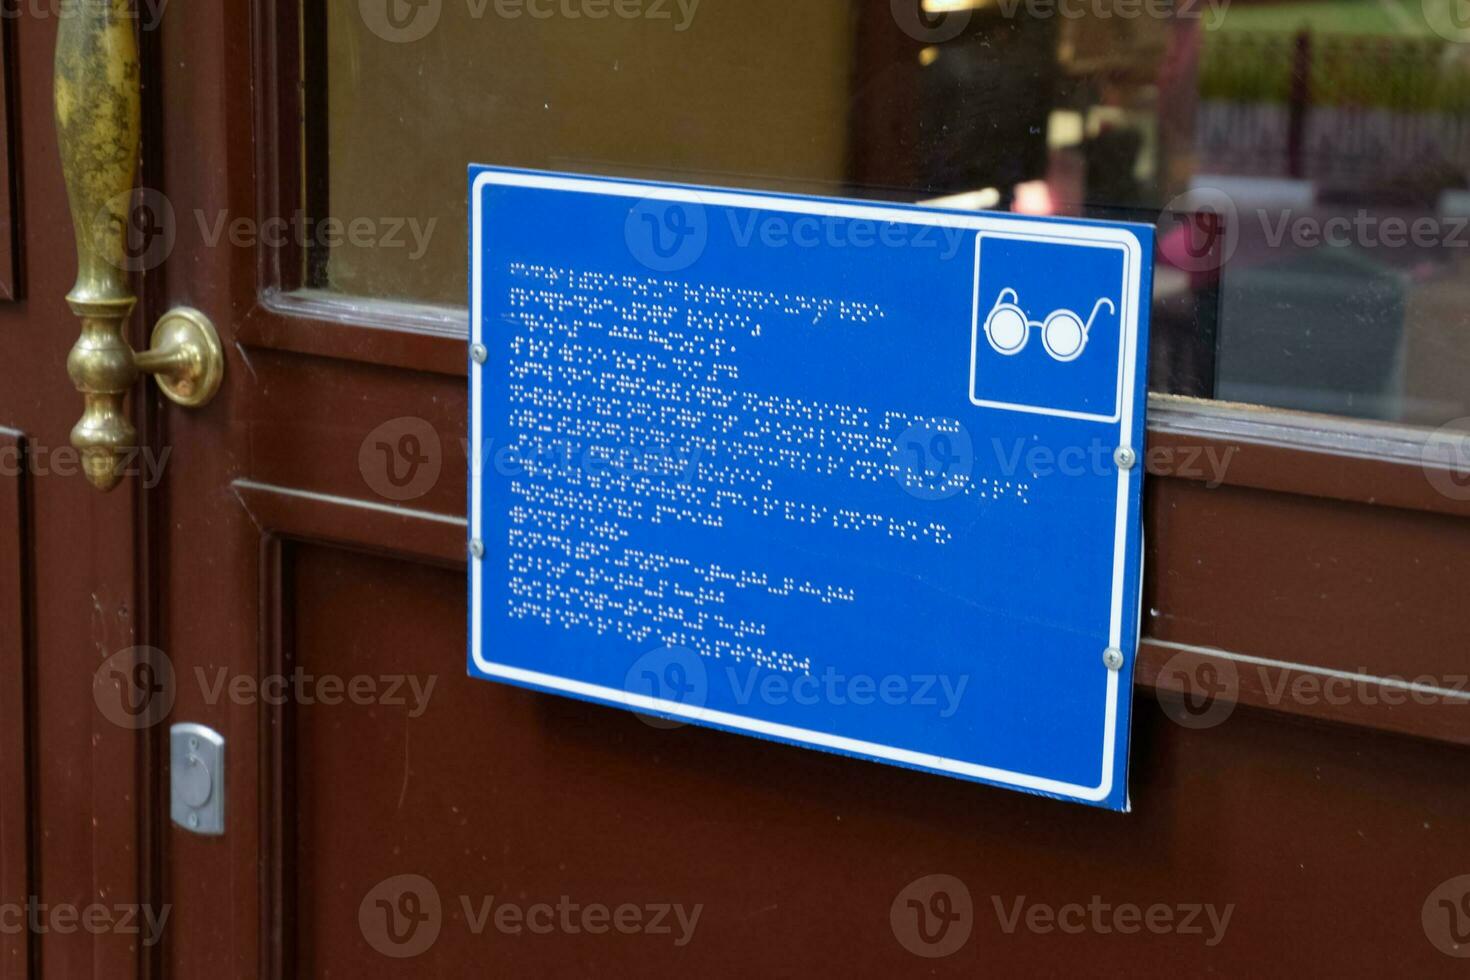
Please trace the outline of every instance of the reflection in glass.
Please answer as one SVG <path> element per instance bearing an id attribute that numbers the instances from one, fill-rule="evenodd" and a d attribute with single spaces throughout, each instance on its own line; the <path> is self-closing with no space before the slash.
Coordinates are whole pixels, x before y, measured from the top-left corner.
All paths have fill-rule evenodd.
<path id="1" fill-rule="evenodd" d="M 369 234 L 311 249 L 306 272 L 309 286 L 365 296 L 462 306 L 465 289 L 464 172 L 471 162 L 906 201 L 939 200 L 951 206 L 1145 221 L 1159 226 L 1151 386 L 1159 391 L 1431 425 L 1470 413 L 1470 287 L 1465 274 L 1470 242 L 1470 22 L 1455 19 L 1462 0 L 1273 2 L 1179 0 L 707 0 L 701 3 L 441 0 L 401 6 L 407 22 L 371 23 L 359 3 L 325 4 L 308 17 L 308 67 L 318 117 L 308 120 L 310 206 L 315 217 L 415 222 L 428 232 L 396 248 Z"/>

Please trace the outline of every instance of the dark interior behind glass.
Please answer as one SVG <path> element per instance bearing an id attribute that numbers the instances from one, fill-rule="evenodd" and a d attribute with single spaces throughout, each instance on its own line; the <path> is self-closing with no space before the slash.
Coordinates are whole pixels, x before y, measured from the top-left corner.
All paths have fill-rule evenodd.
<path id="1" fill-rule="evenodd" d="M 365 20 L 357 4 L 306 0 L 308 196 L 314 218 L 409 221 L 402 247 L 338 240 L 308 249 L 303 279 L 309 287 L 357 296 L 460 306 L 465 298 L 465 167 L 471 162 L 998 210 L 1143 221 L 1158 226 L 1151 387 L 1161 392 L 1434 426 L 1470 412 L 1470 291 L 1465 274 L 1470 243 L 1470 24 L 1453 19 L 1457 0 L 1276 2 L 1179 0 L 716 0 L 616 7 L 560 0 L 392 0 L 406 24 L 432 15 L 433 30 L 393 34 Z"/>

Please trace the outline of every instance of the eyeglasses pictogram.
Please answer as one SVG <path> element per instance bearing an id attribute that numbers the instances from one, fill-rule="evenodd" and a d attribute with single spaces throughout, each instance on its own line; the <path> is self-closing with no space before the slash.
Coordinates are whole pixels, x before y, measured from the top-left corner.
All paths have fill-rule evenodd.
<path id="1" fill-rule="evenodd" d="M 1113 301 L 1105 297 L 1098 300 L 1085 323 L 1078 314 L 1066 309 L 1056 310 L 1042 321 L 1031 321 L 1019 305 L 1019 295 L 1015 289 L 1008 287 L 1001 290 L 984 325 L 985 334 L 992 348 L 1000 354 L 1008 356 L 1018 354 L 1027 344 L 1032 329 L 1040 330 L 1044 350 L 1056 361 L 1065 363 L 1076 360 L 1086 348 L 1091 328 L 1100 310 L 1106 306 L 1111 314 L 1117 311 Z"/>

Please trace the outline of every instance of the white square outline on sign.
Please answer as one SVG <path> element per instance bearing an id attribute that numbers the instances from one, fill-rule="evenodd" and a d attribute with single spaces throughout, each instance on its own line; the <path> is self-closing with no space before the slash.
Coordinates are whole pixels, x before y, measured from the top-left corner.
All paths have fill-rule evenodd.
<path id="1" fill-rule="evenodd" d="M 1088 802 L 1099 802 L 1111 795 L 1115 771 L 1120 671 L 1107 669 L 1098 650 L 1097 669 L 1107 672 L 1100 781 L 1089 786 L 913 751 L 689 705 L 492 662 L 485 657 L 483 639 L 483 559 L 470 558 L 470 646 L 475 665 L 485 676 L 614 704 L 842 752 Z M 487 171 L 478 174 L 472 188 L 471 344 L 484 344 L 483 275 L 484 189 L 496 185 L 680 203 L 969 230 L 991 235 L 1006 234 L 1027 239 L 1057 235 L 1040 231 L 1036 223 L 979 214 L 928 212 L 844 202 L 778 197 L 525 172 Z M 1077 241 L 1123 247 L 1130 276 L 1123 294 L 1121 359 L 1123 379 L 1117 419 L 1103 420 L 1119 424 L 1117 447 L 1130 449 L 1136 373 L 1130 353 L 1136 348 L 1142 251 L 1136 238 L 1122 229 L 1080 225 L 1067 230 Z M 1127 554 L 1129 490 L 1136 468 L 1118 471 L 1109 633 L 1110 647 L 1136 653 L 1137 636 L 1127 648 L 1122 643 L 1124 581 Z M 470 536 L 483 542 L 483 467 L 478 457 L 483 438 L 483 389 L 485 366 L 471 362 L 471 445 L 477 450 L 471 464 Z"/>
<path id="2" fill-rule="evenodd" d="M 1123 252 L 1123 265 L 1121 281 L 1122 303 L 1119 308 L 1120 327 L 1128 321 L 1125 307 L 1130 301 L 1129 283 L 1135 271 L 1130 263 L 1133 256 L 1129 249 L 1118 243 L 1102 243 L 1086 238 L 1060 234 L 1036 234 L 992 233 L 982 232 L 976 236 L 969 388 L 969 400 L 974 406 L 1088 421 L 1114 423 L 1120 420 L 1123 395 L 1125 366 L 1128 352 L 1124 330 L 1120 330 L 1119 354 L 1115 385 L 1114 410 L 1109 414 L 1091 413 L 975 398 L 979 353 L 979 345 L 982 328 L 980 286 L 981 248 L 986 238 L 1063 245 L 1075 247 L 1094 247 Z"/>

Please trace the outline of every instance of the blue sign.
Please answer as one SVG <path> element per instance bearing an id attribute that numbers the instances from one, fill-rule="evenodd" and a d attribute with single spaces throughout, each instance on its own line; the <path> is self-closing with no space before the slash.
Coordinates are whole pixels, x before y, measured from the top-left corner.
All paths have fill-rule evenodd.
<path id="1" fill-rule="evenodd" d="M 1044 795 L 1125 810 L 1132 679 L 1140 624 L 1142 451 L 1152 228 L 477 168 L 470 173 L 472 304 L 469 672 L 474 676 L 629 709 L 658 728 L 693 723 Z"/>

